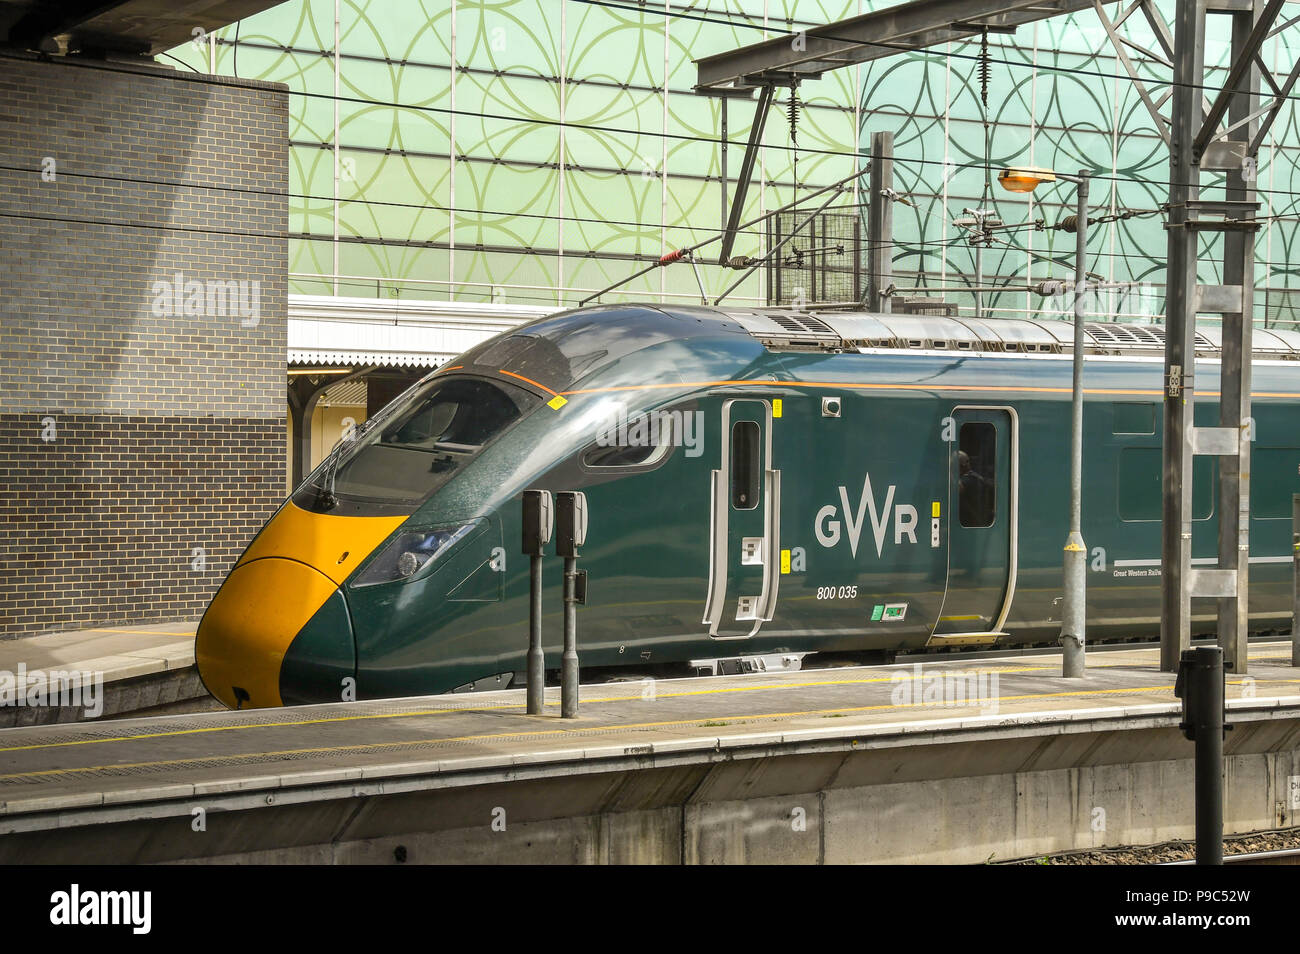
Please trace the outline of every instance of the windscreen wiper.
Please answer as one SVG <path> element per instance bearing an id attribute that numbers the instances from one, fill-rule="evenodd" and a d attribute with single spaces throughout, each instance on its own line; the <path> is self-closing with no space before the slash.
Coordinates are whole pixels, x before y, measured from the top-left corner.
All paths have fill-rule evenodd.
<path id="1" fill-rule="evenodd" d="M 322 505 L 327 509 L 332 509 L 340 503 L 335 492 L 335 480 L 339 463 L 347 446 L 355 441 L 368 430 L 373 419 L 363 423 L 360 428 L 354 429 L 351 434 L 340 438 L 331 450 L 323 478 L 320 497 Z"/>
<path id="2" fill-rule="evenodd" d="M 319 496 L 320 502 L 326 510 L 332 509 L 338 505 L 339 501 L 335 491 L 335 478 L 338 464 L 344 444 L 340 443 L 331 452 L 323 478 L 320 486 L 321 492 Z"/>

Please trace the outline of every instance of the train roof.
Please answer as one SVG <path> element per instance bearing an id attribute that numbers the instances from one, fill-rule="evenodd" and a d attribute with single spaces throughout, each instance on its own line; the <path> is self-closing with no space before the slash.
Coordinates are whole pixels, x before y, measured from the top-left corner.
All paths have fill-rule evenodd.
<path id="1" fill-rule="evenodd" d="M 969 353 L 1064 354 L 1073 353 L 1073 321 L 1047 319 L 963 318 L 940 316 L 877 314 L 863 312 L 768 308 L 747 310 L 709 309 L 736 323 L 770 350 L 837 351 L 865 348 L 965 352 Z M 1085 325 L 1085 353 L 1100 355 L 1164 355 L 1165 326 L 1087 321 Z M 1300 332 L 1256 327 L 1251 331 L 1254 356 L 1300 361 Z M 1222 351 L 1222 329 L 1208 326 L 1196 330 L 1195 349 L 1196 357 L 1218 357 Z"/>
<path id="2" fill-rule="evenodd" d="M 491 374 L 502 373 L 551 393 L 561 392 L 619 365 L 644 375 L 658 366 L 653 358 L 645 365 L 637 357 L 630 366 L 626 360 L 658 345 L 679 342 L 688 349 L 671 357 L 673 373 L 679 373 L 692 352 L 698 351 L 697 374 L 727 375 L 729 363 L 750 361 L 738 352 L 716 347 L 718 336 L 744 338 L 770 352 L 836 353 L 875 352 L 1043 357 L 1073 353 L 1073 322 L 1049 319 L 982 319 L 935 316 L 879 314 L 832 309 L 742 308 L 631 303 L 571 310 L 542 317 L 478 345 L 463 354 L 454 369 Z M 1085 353 L 1152 360 L 1164 355 L 1164 326 L 1091 322 L 1085 325 Z M 1300 332 L 1253 328 L 1253 358 L 1300 362 Z M 1220 328 L 1206 327 L 1196 330 L 1196 357 L 1214 359 L 1222 354 Z M 692 344 L 708 340 L 714 344 L 696 349 Z"/>

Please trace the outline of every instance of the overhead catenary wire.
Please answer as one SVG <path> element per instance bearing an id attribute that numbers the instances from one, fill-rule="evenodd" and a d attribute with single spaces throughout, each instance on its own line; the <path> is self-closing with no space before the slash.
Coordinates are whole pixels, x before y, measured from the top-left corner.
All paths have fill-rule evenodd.
<path id="1" fill-rule="evenodd" d="M 113 181 L 264 195 L 279 195 L 273 190 L 212 184 L 179 183 L 166 180 L 77 172 L 60 171 L 60 175 Z M 324 196 L 299 193 L 287 193 L 289 198 L 370 206 L 451 211 L 444 207 L 423 203 L 405 203 L 388 200 Z M 543 220 L 644 227 L 644 223 L 570 216 L 557 216 L 538 213 L 512 212 L 501 210 L 464 210 L 467 215 L 520 217 Z M 1166 202 L 1160 209 L 1132 210 L 1123 209 L 1113 213 L 1089 214 L 1092 224 L 1103 224 L 1136 216 L 1154 214 L 1169 208 Z M 714 233 L 712 228 L 672 223 L 667 229 L 677 231 Z M 1298 217 L 1293 213 L 1279 213 L 1255 217 L 1255 221 L 1288 221 Z M 905 247 L 920 248 L 929 245 L 948 244 L 943 240 L 919 240 L 898 242 Z M 39 168 L 0 165 L 0 169 L 39 175 Z M 1147 258 L 1143 256 L 1119 252 L 1098 253 L 1108 258 Z M 761 238 L 764 232 L 742 227 L 738 232 Z M 125 226 L 131 224 L 83 220 L 83 224 L 113 224 Z M 1002 225 L 998 229 L 1031 227 L 1033 222 L 1017 225 Z M 931 218 L 935 211 L 917 209 L 922 218 Z M 309 232 L 291 233 L 287 234 L 311 237 Z M 373 244 L 394 244 L 380 238 Z M 1264 262 L 1268 265 L 1287 264 Z M 240 234 L 235 230 L 229 234 Z"/>
<path id="2" fill-rule="evenodd" d="M 622 134 L 715 143 L 721 140 L 711 137 L 695 136 L 662 130 L 658 132 L 645 132 L 638 130 L 518 116 L 513 117 L 479 111 L 381 101 L 290 89 L 290 95 L 295 95 L 401 108 L 506 121 L 530 122 Z M 1009 66 L 1038 69 L 1055 73 L 1084 75 L 1112 79 L 1128 80 L 1126 74 L 1106 73 L 1040 63 L 1028 64 L 1010 60 L 989 60 Z M 711 22 L 720 22 L 707 17 L 653 8 L 632 7 L 606 0 L 574 0 L 583 3 L 625 10 Z M 982 58 L 977 54 L 970 55 L 947 51 L 941 53 L 928 50 L 921 51 L 903 45 L 877 42 L 870 44 L 922 56 L 938 56 L 946 58 L 967 59 L 980 63 Z M 867 154 L 858 151 L 814 149 L 810 150 L 805 147 L 805 151 L 823 155 L 867 158 Z M 1166 181 L 1128 177 L 1094 175 L 1095 178 L 1142 182 L 1146 184 L 1169 186 Z M 777 144 L 764 144 L 765 149 L 787 151 L 794 147 Z M 895 157 L 896 161 L 941 163 L 937 160 L 923 160 Z M 988 164 L 966 163 L 958 167 L 979 167 L 987 171 L 991 168 Z M 749 28 L 776 33 L 764 25 L 740 24 Z M 1218 87 L 1208 86 L 1198 87 L 1218 93 Z M 226 44 L 232 42 L 219 37 L 216 42 Z M 1300 99 L 1300 94 L 1291 94 L 1287 99 Z M 1285 194 L 1300 194 L 1287 190 Z"/>
<path id="3" fill-rule="evenodd" d="M 42 220 L 110 227 L 122 227 L 209 234 L 222 234 L 235 236 L 285 238 L 298 237 L 311 239 L 311 235 L 299 235 L 292 233 L 271 233 L 229 229 L 205 229 L 189 227 L 138 223 L 125 223 L 54 216 L 39 216 L 0 212 L 0 217 L 34 220 Z M 898 243 L 903 249 L 913 249 L 929 247 L 952 247 L 964 240 L 964 236 L 960 235 L 951 238 Z M 610 287 L 581 299 L 578 303 L 583 304 L 620 286 L 660 265 L 657 258 L 650 266 L 633 275 L 621 280 Z M 1094 260 L 1098 258 L 1138 259 L 1148 261 L 1147 257 L 1125 253 L 1098 252 L 1094 254 Z M 516 294 L 512 297 L 532 301 L 547 302 L 564 301 L 563 296 L 533 296 Z M 1010 251 L 1019 252 L 1028 252 L 1035 258 L 1040 254 L 1001 240 L 996 240 Z M 401 285 L 403 280 L 378 277 L 364 282 L 344 282 L 348 284 L 368 284 L 371 280 L 384 281 L 394 285 Z M 1044 255 L 1043 259 L 1053 265 L 1064 264 Z M 715 235 L 713 239 L 697 244 L 697 248 L 721 237 Z M 1037 223 L 1027 222 L 1021 227 L 1030 227 Z M 805 197 L 791 205 L 806 201 Z M 918 271 L 917 275 L 923 275 L 925 271 Z"/>
<path id="4" fill-rule="evenodd" d="M 643 16 L 647 13 L 662 16 L 762 31 L 766 35 L 772 33 L 783 35 L 766 24 L 750 23 L 743 20 L 736 22 L 726 21 L 692 12 L 678 10 L 653 8 L 608 0 L 574 0 L 587 5 L 621 10 Z M 969 59 L 978 62 L 989 57 L 982 57 L 978 54 L 970 55 L 947 50 L 940 52 L 928 49 L 918 50 L 905 44 L 874 41 L 869 44 L 865 44 L 859 40 L 845 37 L 840 39 L 852 45 L 870 45 L 924 57 L 941 57 L 947 59 Z M 1104 72 L 1035 62 L 1031 64 L 1005 59 L 995 61 L 1011 67 L 1028 68 L 1056 73 L 1082 75 L 1108 79 L 1128 80 L 1125 74 Z M 403 108 L 430 109 L 441 112 L 459 112 L 436 107 L 421 107 L 392 103 L 379 105 L 387 105 Z M 817 150 L 820 154 L 864 156 L 859 152 L 851 152 L 824 150 Z M 1276 28 L 1270 35 L 1276 35 L 1300 20 L 1299 16 Z M 1218 88 L 1204 84 L 1181 84 L 1194 88 L 1218 92 Z M 1153 185 L 1171 185 L 1153 180 L 1127 177 L 1127 181 L 1139 181 Z M 314 96 L 321 96 L 326 94 L 315 94 L 291 90 L 291 94 Z M 234 45 L 237 51 L 240 22 L 236 26 Z M 1152 79 L 1153 84 L 1176 86 L 1171 79 L 1168 83 Z M 224 44 L 232 43 L 223 37 L 214 37 L 215 42 Z M 719 141 L 703 137 L 679 137 L 715 142 Z M 566 123 L 562 125 L 576 125 L 583 128 L 599 129 L 600 127 Z M 484 118 L 503 118 L 484 113 L 477 113 Z M 1107 178 L 1119 180 L 1118 176 L 1094 176 L 1094 178 Z M 352 97 L 326 97 L 352 101 Z M 1285 98 L 1292 99 L 1300 98 L 1300 94 L 1293 94 Z M 808 26 L 814 29 L 820 29 L 820 25 L 809 23 Z M 630 130 L 620 131 L 641 135 L 640 131 Z M 674 135 L 662 131 L 659 136 L 669 136 Z M 765 148 L 785 148 L 778 146 L 765 146 Z M 477 115 L 472 111 L 467 111 L 467 115 Z M 900 157 L 896 157 L 896 161 L 907 161 Z M 963 43 L 969 40 L 960 40 L 955 42 Z M 372 99 L 361 102 L 373 103 Z M 1297 194 L 1289 191 L 1285 194 Z"/>
<path id="5" fill-rule="evenodd" d="M 683 249 L 663 255 L 649 266 L 591 295 L 579 302 L 580 305 L 602 296 L 658 267 L 662 267 L 684 258 L 690 259 L 694 252 L 723 238 L 725 233 L 719 232 L 709 238 Z M 793 208 L 802 203 L 832 190 L 842 191 L 844 185 L 857 179 L 871 171 L 868 166 L 837 182 L 824 187 L 808 196 L 799 198 L 788 204 L 744 223 L 740 228 L 746 228 Z M 837 196 L 833 195 L 827 204 Z"/>
<path id="6" fill-rule="evenodd" d="M 645 131 L 629 128 L 534 117 L 505 115 L 481 111 L 429 106 L 289 89 L 289 95 L 364 105 L 432 112 L 443 114 L 526 124 L 550 126 L 621 135 L 676 139 L 680 141 L 721 145 L 721 138 L 664 131 Z M 1002 166 L 976 162 L 953 163 L 943 160 L 895 155 L 892 160 L 897 164 L 916 166 L 943 166 L 946 172 L 965 169 L 989 172 Z M 1096 170 L 1092 175 L 1093 180 L 1131 183 L 1167 189 L 1175 183 L 1171 180 L 1129 175 L 1110 174 Z M 858 150 L 838 150 L 805 146 L 800 147 L 802 153 L 827 157 L 869 160 L 871 154 Z M 1287 196 L 1300 200 L 1300 191 L 1257 186 L 1256 193 Z M 764 143 L 763 148 L 770 151 L 789 152 L 793 147 L 777 143 Z M 122 71 L 111 64 L 91 64 L 89 68 Z M 331 196 L 312 196 L 323 201 L 335 201 Z M 624 174 L 640 174 L 640 170 L 628 168 Z M 0 52 L 0 58 L 13 58 L 11 54 Z M 390 151 L 385 154 L 402 155 L 402 150 Z M 494 162 L 510 162 L 495 156 Z M 1154 145 L 1158 137 L 1151 136 Z"/>
<path id="7" fill-rule="evenodd" d="M 374 200 L 352 199 L 335 196 L 302 196 L 303 198 L 316 199 L 321 201 L 352 202 L 358 202 L 377 205 L 387 204 L 396 205 L 407 205 L 414 208 L 437 208 L 436 206 L 392 203 L 381 203 Z M 536 214 L 522 213 L 526 216 L 541 219 L 557 219 L 573 221 L 601 222 L 606 220 L 590 219 L 581 219 L 577 217 L 563 216 L 545 216 Z M 1280 215 L 1258 217 L 1258 221 L 1273 220 L 1289 220 L 1294 216 Z M 671 229 L 682 229 L 694 231 L 704 231 L 699 227 L 680 225 L 666 225 L 665 227 Z M 1267 193 L 1273 192 L 1285 195 L 1295 195 L 1296 193 L 1285 190 L 1272 190 L 1260 189 L 1259 191 Z M 864 154 L 858 152 L 829 152 L 825 154 L 838 155 L 852 155 L 860 157 Z M 912 243 L 903 243 L 915 247 L 930 244 L 949 244 L 942 242 L 931 243 L 927 242 L 916 242 Z M 1144 182 L 1150 184 L 1159 184 L 1155 180 L 1141 179 L 1134 177 L 1129 181 Z M 907 157 L 897 157 L 897 161 L 905 162 L 914 161 L 929 161 L 934 162 L 934 160 L 912 160 Z M 485 210 L 475 210 L 478 214 L 483 215 L 498 214 Z M 991 166 L 986 162 L 983 167 L 987 173 Z M 618 6 L 615 4 L 602 3 L 596 5 L 613 6 Z M 490 114 L 480 113 L 479 115 L 486 117 Z M 624 223 L 637 226 L 640 223 Z M 1120 179 L 1119 175 L 1110 178 Z M 1027 65 L 1027 64 L 1014 64 L 1010 65 Z M 1116 257 L 1112 253 L 1109 257 Z M 1115 216 L 1119 218 L 1128 216 Z M 971 167 L 977 165 L 972 163 Z M 202 188 L 207 186 L 196 186 Z M 656 10 L 651 12 L 660 12 Z M 238 26 L 236 31 L 238 35 Z"/>

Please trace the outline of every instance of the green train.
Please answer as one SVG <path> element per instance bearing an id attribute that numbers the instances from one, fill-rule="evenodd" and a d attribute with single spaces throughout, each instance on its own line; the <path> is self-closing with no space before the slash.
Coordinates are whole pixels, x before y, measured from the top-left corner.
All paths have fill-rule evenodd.
<path id="1" fill-rule="evenodd" d="M 875 315 L 848 312 L 621 305 L 578 309 L 543 318 L 489 340 L 426 377 L 378 414 L 299 486 L 238 560 L 202 619 L 195 646 L 199 671 L 210 693 L 232 708 L 401 696 L 520 683 L 526 666 L 529 572 L 520 550 L 521 492 L 530 488 L 585 491 L 591 521 L 581 564 L 589 573 L 588 602 L 578 613 L 583 668 L 602 674 L 687 672 L 694 663 L 724 670 L 796 667 L 806 653 L 865 658 L 930 647 L 1052 643 L 1058 634 L 1067 510 L 1072 329 L 1068 322 Z M 1089 551 L 1088 618 L 1091 639 L 1155 636 L 1160 626 L 1161 329 L 1098 323 L 1087 328 L 1083 522 Z M 1253 632 L 1288 627 L 1291 603 L 1290 500 L 1300 488 L 1300 334 L 1260 329 L 1255 333 L 1250 612 Z M 1216 551 L 1216 471 L 1212 458 L 1196 458 L 1194 559 L 1212 564 Z M 1198 336 L 1196 423 L 1217 423 L 1217 340 L 1208 330 Z M 560 662 L 561 561 L 547 559 L 544 601 L 548 665 Z M 1212 632 L 1214 603 L 1197 603 L 1196 631 Z"/>

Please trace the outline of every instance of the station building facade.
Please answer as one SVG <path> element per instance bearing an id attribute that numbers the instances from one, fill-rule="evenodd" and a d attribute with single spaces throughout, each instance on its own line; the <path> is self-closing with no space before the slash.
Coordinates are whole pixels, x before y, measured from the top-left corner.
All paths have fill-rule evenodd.
<path id="1" fill-rule="evenodd" d="M 200 614 L 231 564 L 282 499 L 286 330 L 287 98 L 283 87 L 263 81 L 161 69 L 145 63 L 40 56 L 0 51 L 0 386 L 0 637 L 84 629 L 111 621 L 191 619 Z"/>

